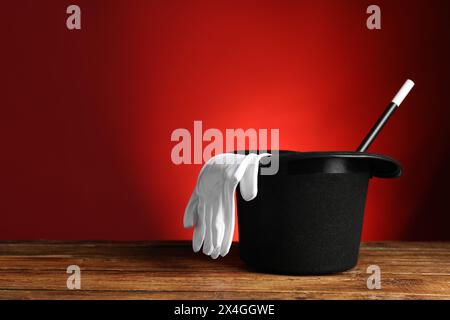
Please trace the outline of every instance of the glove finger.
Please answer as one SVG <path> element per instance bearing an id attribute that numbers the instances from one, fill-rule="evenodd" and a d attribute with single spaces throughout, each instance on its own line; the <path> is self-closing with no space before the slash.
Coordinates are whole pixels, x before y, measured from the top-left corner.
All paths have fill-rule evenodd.
<path id="1" fill-rule="evenodd" d="M 239 183 L 242 179 L 245 173 L 247 166 L 252 163 L 257 156 L 257 155 L 253 153 L 248 155 L 236 166 L 232 175 L 233 179 L 231 180 L 235 183 Z"/>
<path id="2" fill-rule="evenodd" d="M 260 159 L 266 156 L 271 155 L 266 153 L 254 157 L 247 167 L 240 183 L 240 192 L 243 199 L 247 201 L 253 200 L 257 196 L 258 190 L 258 185 L 257 180 L 258 182 L 259 163 Z"/>
<path id="3" fill-rule="evenodd" d="M 232 242 L 234 233 L 235 217 L 235 202 L 234 195 L 236 187 L 236 184 L 227 182 L 225 185 L 223 197 L 224 201 L 224 217 L 225 225 L 223 241 L 221 246 L 220 255 L 225 256 L 229 252 Z"/>
<path id="4" fill-rule="evenodd" d="M 189 228 L 195 225 L 197 221 L 198 199 L 198 197 L 194 190 L 191 196 L 187 206 L 186 207 L 184 215 L 183 222 L 184 228 Z"/>
<path id="5" fill-rule="evenodd" d="M 212 232 L 213 210 L 213 205 L 207 202 L 205 206 L 205 237 L 203 247 L 203 253 L 207 255 L 211 254 L 214 248 L 213 245 Z"/>
<path id="6" fill-rule="evenodd" d="M 223 242 L 224 236 L 225 226 L 225 222 L 224 222 L 222 223 L 221 223 L 218 229 L 218 233 L 217 237 L 218 241 L 218 245 L 214 247 L 213 253 L 212 256 L 214 259 L 217 258 L 220 254 Z M 215 255 L 215 258 L 214 257 Z"/>
<path id="7" fill-rule="evenodd" d="M 215 247 L 212 253 L 211 256 L 212 259 L 217 259 L 220 254 L 220 247 L 216 247 L 216 249 Z"/>
<path id="8" fill-rule="evenodd" d="M 197 222 L 194 229 L 193 238 L 193 248 L 194 252 L 198 252 L 200 249 L 204 241 L 205 237 L 205 204 L 204 202 L 200 200 L 199 202 L 198 209 L 198 217 Z"/>
<path id="9" fill-rule="evenodd" d="M 213 207 L 213 216 L 212 231 L 213 245 L 214 249 L 221 246 L 223 240 L 224 226 L 224 213 L 222 205 L 224 200 L 223 200 L 221 195 L 219 195 L 218 199 L 214 202 Z"/>

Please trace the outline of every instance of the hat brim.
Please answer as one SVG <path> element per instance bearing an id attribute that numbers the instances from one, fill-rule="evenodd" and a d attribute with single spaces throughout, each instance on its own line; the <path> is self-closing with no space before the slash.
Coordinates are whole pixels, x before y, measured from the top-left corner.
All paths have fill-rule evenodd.
<path id="1" fill-rule="evenodd" d="M 361 152 L 338 151 L 322 152 L 300 152 L 284 150 L 279 150 L 275 151 L 267 151 L 273 154 L 278 152 L 278 156 L 281 158 L 289 158 L 289 161 L 312 159 L 328 159 L 332 158 L 347 159 L 360 159 L 361 161 L 368 162 L 372 177 L 385 178 L 396 178 L 402 176 L 402 168 L 399 162 L 392 158 L 385 155 Z M 235 151 L 238 153 L 242 153 L 246 154 L 251 153 L 255 153 L 255 151 L 247 151 Z"/>
<path id="2" fill-rule="evenodd" d="M 289 156 L 292 160 L 311 159 L 329 158 L 352 159 L 360 159 L 368 162 L 371 169 L 371 175 L 380 178 L 396 178 L 402 176 L 402 168 L 399 162 L 394 159 L 384 155 L 368 153 L 358 152 L 337 151 L 327 152 L 305 152 L 283 151 L 279 150 L 280 156 Z"/>

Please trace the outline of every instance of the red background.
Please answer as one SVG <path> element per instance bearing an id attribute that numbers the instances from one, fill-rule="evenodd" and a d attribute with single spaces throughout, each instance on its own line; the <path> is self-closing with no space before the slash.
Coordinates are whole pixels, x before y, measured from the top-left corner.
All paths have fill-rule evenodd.
<path id="1" fill-rule="evenodd" d="M 449 147 L 449 5 L 448 1 L 376 1 L 382 12 L 382 30 L 370 31 L 366 27 L 368 1 L 139 1 L 91 1 L 28 1 L 20 0 L 2 4 L 1 53 L 1 172 L 0 239 L 189 239 L 191 231 L 182 229 L 182 215 L 200 167 L 196 165 L 174 166 L 170 159 L 172 131 L 177 128 L 193 129 L 193 120 L 202 120 L 204 128 L 280 128 L 280 148 L 296 150 L 354 150 L 406 78 L 414 79 L 416 86 L 371 148 L 372 152 L 384 153 L 397 159 L 404 165 L 404 176 L 396 180 L 372 180 L 368 194 L 363 239 L 368 240 L 450 240 L 448 179 Z M 82 31 L 69 31 L 66 27 L 66 7 L 74 2 L 82 9 Z"/>

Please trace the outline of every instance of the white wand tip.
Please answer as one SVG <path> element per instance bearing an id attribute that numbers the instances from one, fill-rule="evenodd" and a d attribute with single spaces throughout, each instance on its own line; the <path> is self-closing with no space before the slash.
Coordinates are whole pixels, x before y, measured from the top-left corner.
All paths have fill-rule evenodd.
<path id="1" fill-rule="evenodd" d="M 408 79 L 403 85 L 397 93 L 392 100 L 392 102 L 396 104 L 397 106 L 401 106 L 400 105 L 409 93 L 415 84 L 412 80 Z"/>

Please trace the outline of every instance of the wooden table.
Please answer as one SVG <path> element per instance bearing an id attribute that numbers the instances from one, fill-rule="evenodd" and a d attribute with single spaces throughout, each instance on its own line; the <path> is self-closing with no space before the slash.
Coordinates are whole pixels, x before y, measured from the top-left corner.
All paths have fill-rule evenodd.
<path id="1" fill-rule="evenodd" d="M 235 244 L 229 255 L 224 258 L 215 261 L 201 254 L 194 254 L 188 242 L 0 242 L 0 298 L 5 299 L 450 299 L 450 243 L 439 243 L 375 242 L 362 244 L 358 266 L 350 271 L 336 275 L 320 276 L 283 276 L 250 272 L 239 259 L 238 248 Z M 69 265 L 78 265 L 81 270 L 81 290 L 69 290 L 66 283 L 69 276 L 66 272 Z M 369 275 L 366 268 L 370 265 L 378 265 L 381 270 L 381 289 L 368 290 L 366 282 Z"/>

